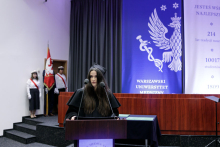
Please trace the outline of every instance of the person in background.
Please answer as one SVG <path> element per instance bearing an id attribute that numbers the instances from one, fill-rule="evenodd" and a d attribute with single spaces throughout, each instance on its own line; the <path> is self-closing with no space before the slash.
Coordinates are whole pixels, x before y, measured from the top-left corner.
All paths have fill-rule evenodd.
<path id="1" fill-rule="evenodd" d="M 54 93 L 55 91 L 54 102 L 54 109 L 57 113 L 58 111 L 58 97 L 60 92 L 67 92 L 68 90 L 67 86 L 66 77 L 63 73 L 64 72 L 64 68 L 63 66 L 59 66 L 58 68 L 58 72 L 55 76 L 56 86 Z"/>
<path id="2" fill-rule="evenodd" d="M 29 104 L 30 116 L 31 118 L 35 118 L 36 116 L 35 114 L 36 110 L 40 108 L 40 99 L 41 95 L 40 84 L 40 80 L 38 78 L 37 72 L 35 69 L 32 73 L 31 71 L 31 77 L 32 78 L 28 79 L 27 84 L 27 92 L 29 100 Z"/>
<path id="3" fill-rule="evenodd" d="M 56 85 L 55 78 L 55 74 L 53 70 L 54 81 L 54 84 L 52 88 L 51 88 L 49 91 L 45 85 L 44 86 L 44 116 L 47 117 L 49 114 L 49 116 L 53 116 L 52 110 L 53 112 L 54 98 L 54 92 Z M 46 96 L 48 93 L 48 107 L 45 105 L 47 104 L 46 101 Z M 44 83 L 45 71 L 45 70 L 43 70 L 43 81 Z M 47 114 L 46 112 L 48 111 L 48 115 Z M 52 63 L 53 65 L 53 61 L 52 59 Z"/>

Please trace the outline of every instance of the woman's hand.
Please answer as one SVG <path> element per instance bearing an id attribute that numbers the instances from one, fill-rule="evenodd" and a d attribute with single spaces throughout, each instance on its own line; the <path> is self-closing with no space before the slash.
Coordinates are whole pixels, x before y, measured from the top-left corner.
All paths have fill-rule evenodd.
<path id="1" fill-rule="evenodd" d="M 28 99 L 31 99 L 31 95 L 28 95 Z"/>
<path id="2" fill-rule="evenodd" d="M 70 118 L 72 119 L 70 120 L 75 120 L 76 118 L 76 116 L 74 116 Z"/>

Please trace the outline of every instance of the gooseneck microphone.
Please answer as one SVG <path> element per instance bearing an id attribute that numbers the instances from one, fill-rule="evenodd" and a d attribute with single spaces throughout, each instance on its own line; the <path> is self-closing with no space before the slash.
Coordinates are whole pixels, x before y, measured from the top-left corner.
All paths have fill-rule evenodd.
<path id="1" fill-rule="evenodd" d="M 115 115 L 112 108 L 109 97 L 108 96 L 106 89 L 105 84 L 104 82 L 100 82 L 100 86 L 104 88 L 106 94 L 109 104 L 109 105 L 111 109 L 112 114 L 111 117 L 115 117 Z"/>
<path id="2" fill-rule="evenodd" d="M 82 102 L 84 95 L 84 88 L 83 91 L 80 104 L 78 112 L 77 121 L 78 119 L 81 107 Z M 88 84 L 89 82 L 89 80 L 87 79 L 84 80 L 84 85 Z"/>
<path id="3" fill-rule="evenodd" d="M 84 82 L 85 85 L 89 83 L 89 80 L 87 79 L 85 79 Z"/>

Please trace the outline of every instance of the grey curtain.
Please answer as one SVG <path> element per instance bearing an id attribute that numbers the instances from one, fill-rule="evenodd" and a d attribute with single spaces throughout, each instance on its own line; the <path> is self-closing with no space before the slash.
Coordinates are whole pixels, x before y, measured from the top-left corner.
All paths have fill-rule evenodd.
<path id="1" fill-rule="evenodd" d="M 70 33 L 70 47 L 69 52 L 68 75 L 68 87 L 69 91 L 74 91 L 79 88 L 83 87 L 83 82 L 87 75 L 90 68 L 94 62 L 103 66 L 107 69 L 105 76 L 107 82 L 112 92 L 119 93 L 121 92 L 121 69 L 122 47 L 122 30 L 121 26 L 122 22 L 122 0 L 72 0 L 71 3 Z"/>

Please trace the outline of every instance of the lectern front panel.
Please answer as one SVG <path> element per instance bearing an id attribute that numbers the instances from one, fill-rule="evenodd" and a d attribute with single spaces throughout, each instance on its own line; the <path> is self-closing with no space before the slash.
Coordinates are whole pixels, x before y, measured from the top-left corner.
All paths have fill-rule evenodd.
<path id="1" fill-rule="evenodd" d="M 74 121 L 68 120 L 67 119 L 66 124 L 65 139 L 68 140 L 90 139 L 126 139 L 127 137 L 127 121 L 125 120 L 111 120 L 104 119 L 106 120 L 72 120 Z"/>
<path id="2" fill-rule="evenodd" d="M 114 146 L 114 142 L 113 139 L 82 139 L 78 141 L 80 143 L 78 143 L 79 145 L 77 146 L 82 147 L 112 147 Z"/>

